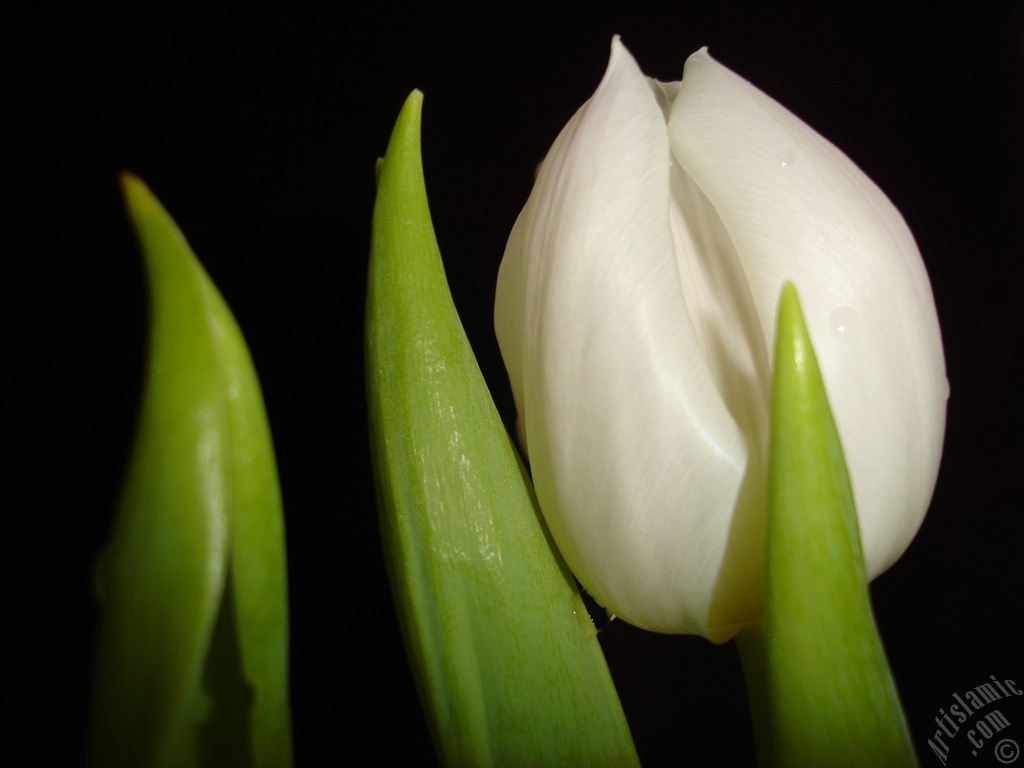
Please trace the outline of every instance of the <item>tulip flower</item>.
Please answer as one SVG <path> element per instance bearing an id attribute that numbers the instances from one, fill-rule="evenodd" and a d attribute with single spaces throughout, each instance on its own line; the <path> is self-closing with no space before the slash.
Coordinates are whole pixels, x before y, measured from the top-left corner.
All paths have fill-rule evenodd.
<path id="1" fill-rule="evenodd" d="M 625 47 L 615 39 L 605 77 L 592 97 L 562 131 L 539 170 L 535 187 L 510 236 L 498 279 L 495 324 L 518 410 L 518 429 L 545 519 L 560 550 L 581 583 L 605 608 L 634 625 L 654 631 L 699 634 L 721 643 L 761 617 L 770 407 L 776 307 L 784 282 L 797 286 L 849 470 L 867 576 L 872 579 L 895 562 L 916 534 L 931 499 L 941 454 L 948 390 L 939 327 L 927 274 L 910 231 L 890 200 L 843 153 L 762 92 L 699 50 L 688 59 L 681 83 L 664 84 L 645 77 Z"/>

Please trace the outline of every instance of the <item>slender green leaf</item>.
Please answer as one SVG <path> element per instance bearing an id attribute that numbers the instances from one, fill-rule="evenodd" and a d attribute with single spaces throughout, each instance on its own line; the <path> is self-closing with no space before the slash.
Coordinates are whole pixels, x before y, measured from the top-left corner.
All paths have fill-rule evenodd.
<path id="1" fill-rule="evenodd" d="M 421 94 L 413 92 L 401 112 L 381 168 L 374 220 L 367 314 L 367 367 L 371 437 L 383 541 L 391 584 L 409 658 L 439 757 L 448 766 L 629 766 L 637 763 L 632 741 L 593 628 L 572 577 L 547 536 L 526 473 L 494 407 L 451 300 L 429 214 L 419 152 Z"/>
<path id="2" fill-rule="evenodd" d="M 136 437 L 111 541 L 100 563 L 97 581 L 102 605 L 89 759 L 96 766 L 291 766 L 291 737 L 287 666 L 288 628 L 283 516 L 271 439 L 257 378 L 245 343 L 232 315 L 172 220 L 141 180 L 126 174 L 122 179 L 124 195 L 145 258 L 151 302 L 151 326 L 146 383 Z"/>
<path id="3" fill-rule="evenodd" d="M 910 766 L 916 764 L 909 734 L 872 614 L 854 501 L 841 444 L 794 286 L 787 284 L 783 291 L 779 309 L 772 408 L 766 562 L 766 583 L 763 657 L 769 725 L 769 753 L 777 766 Z"/>

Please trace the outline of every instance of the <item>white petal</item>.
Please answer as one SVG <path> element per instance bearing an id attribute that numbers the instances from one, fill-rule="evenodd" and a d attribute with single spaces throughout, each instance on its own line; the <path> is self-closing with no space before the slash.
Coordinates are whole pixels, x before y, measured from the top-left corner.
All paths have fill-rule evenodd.
<path id="1" fill-rule="evenodd" d="M 689 58 L 669 122 L 673 155 L 714 206 L 740 257 L 762 327 L 772 329 L 781 283 L 791 279 L 798 289 L 847 458 L 857 504 L 869 578 L 875 576 L 899 558 L 920 526 L 932 494 L 940 456 L 948 391 L 939 328 L 930 287 L 919 252 L 902 217 L 882 192 L 841 152 L 780 105 L 701 51 Z"/>
<path id="2" fill-rule="evenodd" d="M 713 592 L 719 582 L 735 507 L 749 503 L 747 444 L 705 359 L 699 329 L 682 286 L 675 250 L 681 235 L 672 230 L 670 157 L 665 119 L 652 88 L 626 50 L 615 40 L 607 73 L 595 94 L 564 129 L 543 164 L 535 188 L 512 233 L 499 274 L 495 326 L 513 387 L 540 504 L 556 542 L 580 581 L 605 606 L 631 623 L 654 630 L 699 633 L 722 639 L 736 630 L 713 616 Z"/>

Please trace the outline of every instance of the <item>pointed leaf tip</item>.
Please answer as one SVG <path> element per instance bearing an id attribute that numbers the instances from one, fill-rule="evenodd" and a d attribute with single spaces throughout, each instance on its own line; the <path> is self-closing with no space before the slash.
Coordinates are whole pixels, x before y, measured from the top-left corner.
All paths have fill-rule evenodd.
<path id="1" fill-rule="evenodd" d="M 290 766 L 291 734 L 287 672 L 287 599 L 282 512 L 273 449 L 260 389 L 249 353 L 234 318 L 173 220 L 142 180 L 126 172 L 119 177 L 126 206 L 144 256 L 151 305 L 147 373 L 135 440 L 111 539 L 101 570 L 102 598 L 90 744 L 90 764 L 137 766 L 211 764 Z"/>
<path id="2" fill-rule="evenodd" d="M 787 282 L 780 295 L 777 327 L 769 463 L 769 505 L 766 540 L 764 659 L 769 717 L 768 742 L 776 766 L 916 766 L 913 748 L 871 610 L 855 505 L 841 444 L 795 286 Z"/>
<path id="3" fill-rule="evenodd" d="M 429 213 L 419 150 L 420 93 L 416 90 L 407 99 L 390 140 L 380 176 L 374 214 L 366 316 L 366 363 L 371 445 L 385 561 L 410 664 L 439 757 L 444 765 L 637 765 L 630 733 L 595 635 L 582 632 L 577 616 L 586 614 L 569 572 L 550 545 L 523 469 L 491 399 L 451 299 Z"/>

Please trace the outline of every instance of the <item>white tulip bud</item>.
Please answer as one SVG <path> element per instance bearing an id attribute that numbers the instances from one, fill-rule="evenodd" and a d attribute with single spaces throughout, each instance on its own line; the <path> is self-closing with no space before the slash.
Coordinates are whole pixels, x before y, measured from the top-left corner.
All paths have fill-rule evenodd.
<path id="1" fill-rule="evenodd" d="M 771 372 L 776 305 L 785 280 L 798 288 L 846 456 L 856 501 L 868 577 L 873 578 L 894 563 L 918 531 L 931 498 L 941 454 L 948 389 L 939 326 L 927 274 L 910 231 L 890 200 L 842 152 L 765 94 L 700 51 L 688 58 L 681 83 L 663 84 L 646 77 L 616 38 L 606 74 L 594 95 L 564 128 L 542 165 L 534 189 L 511 234 L 498 278 L 495 323 L 519 414 L 519 428 L 544 516 L 563 555 L 585 588 L 609 610 L 632 624 L 655 631 L 700 634 L 720 643 L 760 616 Z"/>

